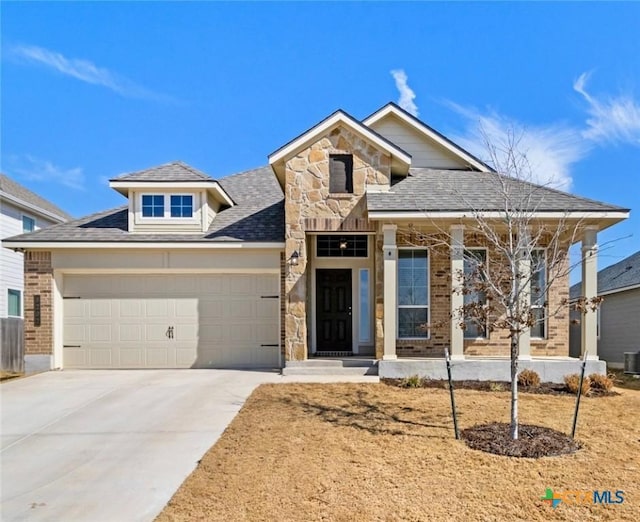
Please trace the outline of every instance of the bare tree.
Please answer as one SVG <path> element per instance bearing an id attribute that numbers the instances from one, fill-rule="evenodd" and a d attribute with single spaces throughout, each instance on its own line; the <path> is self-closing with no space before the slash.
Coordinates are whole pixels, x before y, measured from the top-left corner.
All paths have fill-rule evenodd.
<path id="1" fill-rule="evenodd" d="M 453 311 L 450 320 L 455 322 L 463 329 L 473 329 L 482 335 L 501 329 L 508 335 L 510 348 L 511 407 L 510 430 L 512 439 L 518 439 L 518 395 L 519 349 L 521 337 L 531 331 L 542 331 L 549 317 L 554 317 L 569 306 L 568 299 L 549 299 L 551 287 L 560 282 L 568 285 L 567 277 L 572 267 L 569 260 L 568 249 L 577 239 L 583 228 L 584 222 L 573 219 L 565 211 L 546 219 L 548 188 L 534 183 L 532 169 L 526 155 L 518 149 L 519 139 L 512 132 L 501 144 L 484 137 L 489 162 L 496 171 L 492 173 L 479 173 L 490 186 L 491 201 L 473 200 L 454 187 L 452 192 L 462 200 L 467 210 L 467 218 L 463 220 L 465 237 L 477 238 L 475 245 L 485 247 L 490 254 L 489 258 L 469 248 L 464 251 L 464 270 L 452 275 L 452 292 L 464 295 L 464 304 Z M 408 233 L 411 242 L 452 247 L 452 238 L 446 229 L 434 223 L 437 233 L 424 233 L 413 227 Z M 600 301 L 596 299 L 578 301 L 577 308 L 583 311 L 597 308 Z"/>

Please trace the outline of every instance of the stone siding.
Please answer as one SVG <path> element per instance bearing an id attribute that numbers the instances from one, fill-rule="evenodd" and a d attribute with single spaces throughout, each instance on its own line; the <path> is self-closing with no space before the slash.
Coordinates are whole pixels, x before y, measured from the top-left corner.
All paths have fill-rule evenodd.
<path id="1" fill-rule="evenodd" d="M 298 265 L 292 265 L 287 261 L 285 279 L 284 298 L 286 310 L 285 323 L 285 342 L 284 351 L 286 360 L 301 360 L 307 357 L 309 340 L 307 303 L 310 298 L 309 291 L 307 267 L 310 254 L 306 232 L 321 231 L 310 227 L 317 227 L 323 231 L 352 229 L 361 230 L 366 213 L 365 191 L 372 186 L 380 190 L 388 190 L 390 183 L 390 157 L 351 131 L 340 126 L 329 131 L 316 142 L 286 162 L 285 171 L 285 259 L 290 260 L 294 250 L 300 254 Z M 329 188 L 329 154 L 353 154 L 353 194 L 331 194 Z M 341 226 L 342 221 L 349 226 Z"/>
<path id="2" fill-rule="evenodd" d="M 24 254 L 24 277 L 25 281 L 24 306 L 25 353 L 28 355 L 53 354 L 53 271 L 51 263 L 51 252 L 43 251 L 29 251 Z M 40 325 L 36 326 L 34 320 L 34 296 L 40 296 Z"/>

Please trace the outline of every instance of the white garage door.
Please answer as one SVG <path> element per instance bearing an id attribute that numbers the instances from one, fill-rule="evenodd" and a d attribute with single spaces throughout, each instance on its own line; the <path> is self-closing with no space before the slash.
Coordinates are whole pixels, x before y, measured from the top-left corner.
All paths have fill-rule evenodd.
<path id="1" fill-rule="evenodd" d="M 279 323 L 278 276 L 258 274 L 176 275 L 64 275 L 64 301 L 63 364 L 65 368 L 238 368 L 277 367 L 279 363 Z"/>

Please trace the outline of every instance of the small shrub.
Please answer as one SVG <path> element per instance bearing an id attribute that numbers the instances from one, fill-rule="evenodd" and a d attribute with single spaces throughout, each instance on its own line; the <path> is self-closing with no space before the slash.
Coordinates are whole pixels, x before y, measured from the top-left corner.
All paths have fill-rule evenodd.
<path id="1" fill-rule="evenodd" d="M 500 392 L 504 391 L 504 387 L 502 383 L 498 382 L 490 382 L 489 385 L 490 391 L 495 392 Z"/>
<path id="2" fill-rule="evenodd" d="M 564 378 L 565 385 L 570 393 L 577 394 L 580 381 L 580 374 L 572 374 L 570 375 L 566 375 Z M 591 383 L 589 377 L 585 376 L 582 385 L 581 394 L 584 395 L 588 394 L 591 388 Z"/>
<path id="3" fill-rule="evenodd" d="M 518 385 L 523 387 L 527 387 L 536 388 L 540 385 L 540 378 L 537 372 L 529 369 L 524 369 L 518 376 Z"/>
<path id="4" fill-rule="evenodd" d="M 417 388 L 422 387 L 423 379 L 417 375 L 413 375 L 402 379 L 401 384 L 400 382 L 400 387 L 405 388 Z"/>
<path id="5" fill-rule="evenodd" d="M 611 390 L 613 386 L 613 380 L 609 377 L 605 375 L 599 374 L 593 374 L 589 375 L 590 384 L 592 389 L 607 392 Z"/>

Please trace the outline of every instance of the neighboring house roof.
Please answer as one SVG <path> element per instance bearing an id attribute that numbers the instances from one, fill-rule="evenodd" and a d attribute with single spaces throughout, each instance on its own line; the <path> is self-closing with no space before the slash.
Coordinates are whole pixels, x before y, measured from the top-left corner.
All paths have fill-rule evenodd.
<path id="1" fill-rule="evenodd" d="M 25 235 L 17 236 L 8 240 L 32 243 L 36 245 L 40 243 L 87 242 L 91 243 L 112 242 L 138 243 L 251 242 L 267 243 L 284 241 L 284 209 L 283 194 L 270 168 L 263 167 L 220 179 L 220 184 L 236 203 L 234 207 L 227 208 L 218 212 L 207 233 L 185 234 L 147 233 L 128 233 L 128 212 L 126 206 L 94 214 L 65 224 L 54 226 Z"/>
<path id="2" fill-rule="evenodd" d="M 37 212 L 41 212 L 53 221 L 63 222 L 73 219 L 73 217 L 57 206 L 13 180 L 4 174 L 0 174 L 0 198 L 10 200 L 15 204 L 24 206 Z"/>
<path id="3" fill-rule="evenodd" d="M 598 286 L 598 295 L 614 293 L 640 287 L 640 250 L 625 259 L 598 272 L 597 286 Z M 581 283 L 577 283 L 570 288 L 570 298 L 575 299 L 581 296 Z"/>
<path id="4" fill-rule="evenodd" d="M 418 168 L 410 169 L 409 176 L 395 183 L 388 192 L 371 193 L 367 194 L 367 205 L 369 212 L 413 212 L 476 211 L 504 211 L 505 197 L 501 182 L 513 196 L 514 204 L 520 198 L 528 200 L 531 210 L 543 212 L 547 211 L 570 212 L 628 212 L 628 209 L 573 195 L 554 189 L 507 177 L 491 172 L 480 172 Z"/>
<path id="5" fill-rule="evenodd" d="M 151 168 L 119 176 L 109 181 L 117 181 L 168 182 L 188 182 L 193 181 L 197 182 L 206 181 L 215 181 L 214 179 L 202 172 L 180 161 L 176 161 Z"/>
<path id="6" fill-rule="evenodd" d="M 469 152 L 464 149 L 436 130 L 423 122 L 393 102 L 390 102 L 373 113 L 362 121 L 363 124 L 369 127 L 391 114 L 413 127 L 449 151 L 468 163 L 473 167 L 481 171 L 493 171 L 495 170 Z"/>

